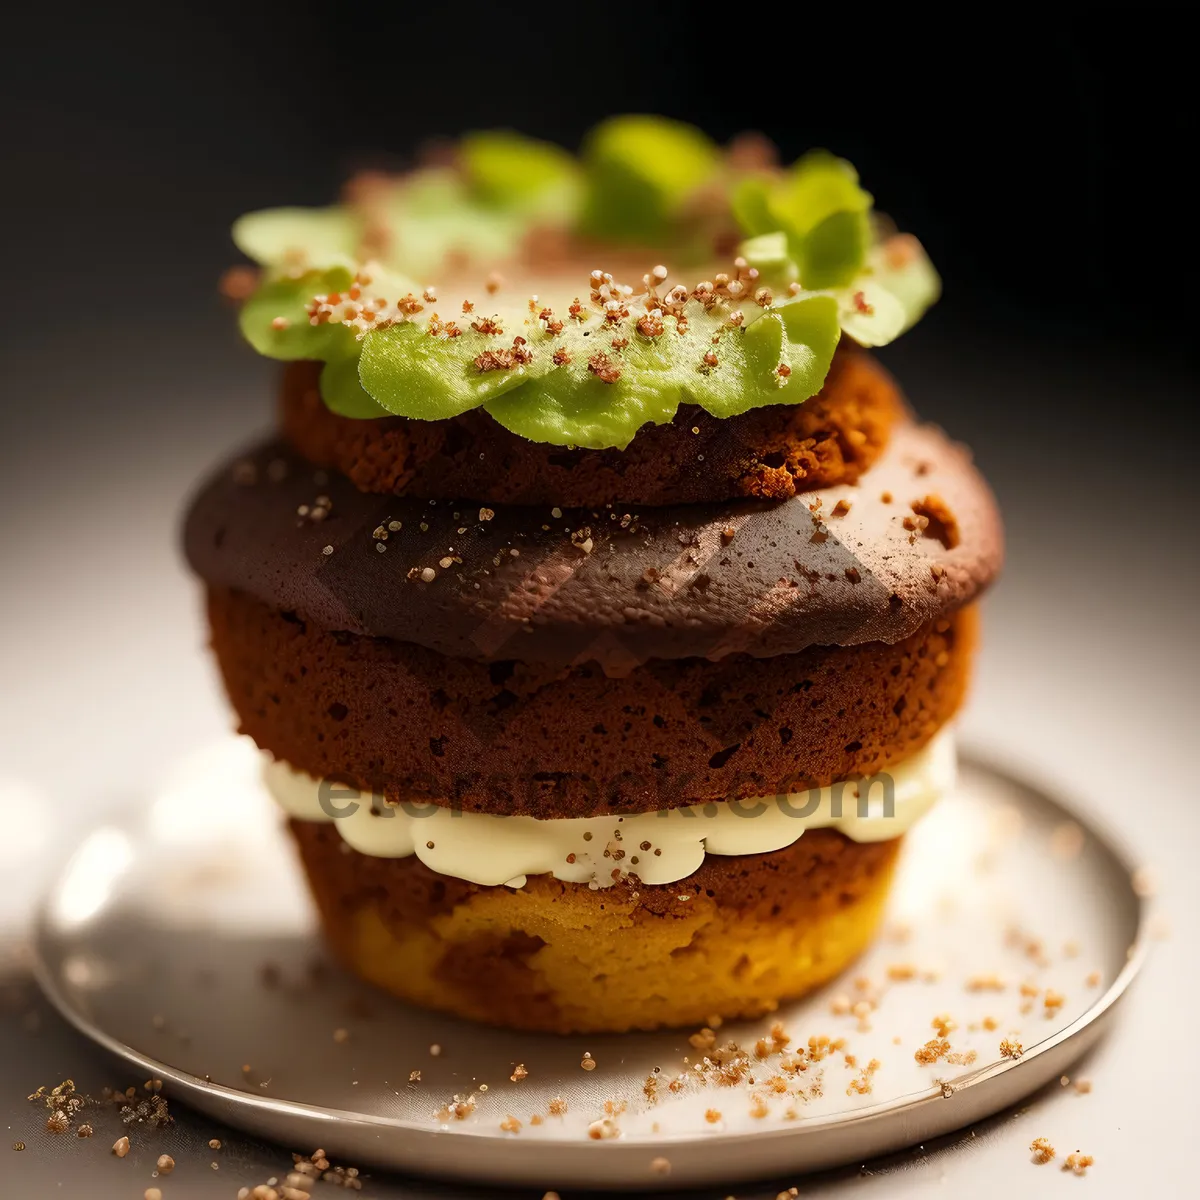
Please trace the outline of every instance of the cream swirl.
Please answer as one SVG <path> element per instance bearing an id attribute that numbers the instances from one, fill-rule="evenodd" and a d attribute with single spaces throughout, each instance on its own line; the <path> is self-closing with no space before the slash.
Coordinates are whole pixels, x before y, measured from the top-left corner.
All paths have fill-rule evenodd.
<path id="1" fill-rule="evenodd" d="M 694 805 L 638 814 L 556 819 L 484 814 L 413 801 L 391 804 L 340 785 L 327 785 L 283 761 L 267 761 L 264 770 L 267 788 L 287 815 L 305 821 L 334 821 L 343 840 L 357 851 L 375 857 L 416 857 L 435 872 L 484 885 L 523 886 L 528 875 L 549 874 L 562 881 L 606 887 L 629 875 L 649 884 L 668 884 L 688 877 L 701 865 L 707 853 L 725 856 L 767 853 L 792 845 L 810 828 L 834 828 L 856 842 L 884 841 L 900 836 L 954 785 L 956 763 L 952 736 L 945 729 L 920 751 L 885 772 L 800 793 Z"/>

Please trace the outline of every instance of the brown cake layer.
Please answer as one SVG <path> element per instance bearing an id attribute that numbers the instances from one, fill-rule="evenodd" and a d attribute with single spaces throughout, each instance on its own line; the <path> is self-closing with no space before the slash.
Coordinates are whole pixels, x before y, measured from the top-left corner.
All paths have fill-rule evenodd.
<path id="1" fill-rule="evenodd" d="M 831 977 L 864 949 L 879 918 L 900 840 L 860 845 L 831 830 L 809 830 L 791 846 L 768 854 L 727 857 L 709 855 L 693 876 L 667 885 L 645 885 L 633 879 L 599 891 L 537 875 L 519 889 L 485 887 L 434 873 L 416 858 L 384 859 L 349 850 L 331 824 L 293 821 L 291 825 L 332 949 L 355 972 L 409 1000 L 496 1025 L 561 1032 L 611 1030 L 706 1023 L 714 1013 L 725 1018 L 762 1015 L 786 997 L 801 994 Z"/>
<path id="2" fill-rule="evenodd" d="M 423 498 L 471 497 L 485 502 L 555 505 L 566 507 L 627 503 L 653 506 L 744 498 L 784 499 L 818 488 L 855 481 L 879 456 L 905 406 L 893 381 L 871 356 L 856 349 L 841 349 L 821 392 L 800 405 L 771 405 L 722 421 L 695 406 L 684 406 L 671 424 L 643 428 L 625 450 L 580 450 L 529 441 L 507 431 L 481 409 L 447 421 L 430 422 L 392 418 L 359 421 L 334 414 L 321 401 L 318 390 L 319 363 L 291 363 L 284 373 L 280 410 L 282 431 L 295 448 L 312 463 L 342 471 L 362 490 Z"/>
<path id="3" fill-rule="evenodd" d="M 765 660 L 736 654 L 717 662 L 700 659 L 654 661 L 619 678 L 592 664 L 561 670 L 511 661 L 488 664 L 448 657 L 412 644 L 330 631 L 296 613 L 278 611 L 244 594 L 214 587 L 208 594 L 213 646 L 242 730 L 269 752 L 311 775 L 398 797 L 417 794 L 469 810 L 551 817 L 587 816 L 609 809 L 649 811 L 706 801 L 768 795 L 885 769 L 919 750 L 958 709 L 967 684 L 976 623 L 973 608 L 934 621 L 894 645 L 871 643 L 854 647 L 814 648 Z"/>
<path id="4" fill-rule="evenodd" d="M 316 471 L 279 442 L 269 442 L 218 472 L 203 488 L 188 516 L 184 542 L 192 566 L 210 585 L 248 592 L 276 608 L 299 611 L 321 627 L 411 642 L 455 657 L 563 665 L 595 660 L 616 674 L 655 659 L 787 654 L 812 646 L 898 641 L 972 601 L 995 576 L 1002 556 L 1002 536 L 993 498 L 966 453 L 932 427 L 904 424 L 857 488 L 834 487 L 775 503 L 744 500 L 653 508 L 569 509 L 386 497 L 360 492 L 344 475 Z"/>

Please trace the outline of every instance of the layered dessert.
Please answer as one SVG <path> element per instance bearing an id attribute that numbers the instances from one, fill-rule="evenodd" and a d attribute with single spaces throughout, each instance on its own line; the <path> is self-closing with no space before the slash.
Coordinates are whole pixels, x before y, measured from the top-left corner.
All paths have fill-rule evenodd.
<path id="1" fill-rule="evenodd" d="M 642 1029 L 760 1015 L 830 979 L 866 947 L 879 923 L 903 834 L 953 786 L 951 724 L 968 685 L 979 597 L 1001 565 L 1001 530 L 992 497 L 964 449 L 920 422 L 871 352 L 908 329 L 937 297 L 940 282 L 918 241 L 880 218 L 848 163 L 819 151 L 785 167 L 754 137 L 721 150 L 695 129 L 648 117 L 621 117 L 593 131 L 579 156 L 514 134 L 476 134 L 405 175 L 358 177 L 336 207 L 251 213 L 235 226 L 235 241 L 258 266 L 231 276 L 246 340 L 282 366 L 277 434 L 230 459 L 201 489 L 186 520 L 186 554 L 205 585 L 213 648 L 241 729 L 262 749 L 267 787 L 286 815 L 331 948 L 351 971 L 409 1001 L 497 1025 L 558 1032 Z"/>

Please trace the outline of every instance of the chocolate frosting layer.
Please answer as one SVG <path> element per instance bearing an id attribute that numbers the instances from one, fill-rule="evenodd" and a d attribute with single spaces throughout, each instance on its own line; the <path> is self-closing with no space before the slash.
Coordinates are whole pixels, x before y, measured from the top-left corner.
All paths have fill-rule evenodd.
<path id="1" fill-rule="evenodd" d="M 203 487 L 186 517 L 185 548 L 190 564 L 208 583 L 241 590 L 281 609 L 296 611 L 325 628 L 405 641 L 464 658 L 568 664 L 594 660 L 616 674 L 655 658 L 720 657 L 736 652 L 762 657 L 798 651 L 809 646 L 899 641 L 926 622 L 971 602 L 994 577 L 1002 560 L 1002 534 L 994 499 L 964 450 L 934 427 L 908 424 L 897 429 L 886 451 L 858 483 L 810 492 L 782 502 L 733 501 L 700 505 L 574 509 L 420 500 L 359 492 L 344 476 L 317 470 L 277 439 L 263 443 L 218 471 Z"/>

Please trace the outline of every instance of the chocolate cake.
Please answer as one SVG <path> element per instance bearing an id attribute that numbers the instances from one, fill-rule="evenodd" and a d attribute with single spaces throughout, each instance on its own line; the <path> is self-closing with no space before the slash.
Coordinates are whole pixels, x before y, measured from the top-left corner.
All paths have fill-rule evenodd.
<path id="1" fill-rule="evenodd" d="M 975 601 L 999 570 L 1003 539 L 993 499 L 964 449 L 917 419 L 870 351 L 911 326 L 938 294 L 938 279 L 916 239 L 889 231 L 847 163 L 818 151 L 787 168 L 722 152 L 695 129 L 634 116 L 604 123 L 580 156 L 507 133 L 464 138 L 454 162 L 354 182 L 339 207 L 250 214 L 234 233 L 261 273 L 241 306 L 241 329 L 258 351 L 283 360 L 278 434 L 237 454 L 202 486 L 186 518 L 186 555 L 206 586 L 213 648 L 242 730 L 262 748 L 267 787 L 286 813 L 331 946 L 349 969 L 405 999 L 482 1021 L 552 1032 L 622 1030 L 761 1014 L 833 977 L 870 942 L 905 830 L 953 785 L 951 723 L 967 688 L 977 625 Z"/>

